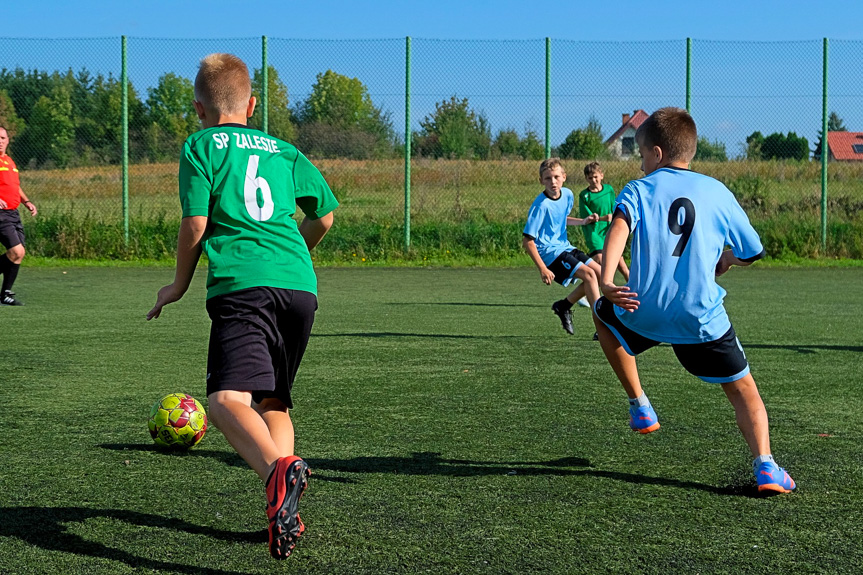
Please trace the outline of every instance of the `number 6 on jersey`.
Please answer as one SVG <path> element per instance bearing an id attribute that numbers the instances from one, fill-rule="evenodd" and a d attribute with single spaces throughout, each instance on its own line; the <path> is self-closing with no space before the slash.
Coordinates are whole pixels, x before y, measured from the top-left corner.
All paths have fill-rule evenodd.
<path id="1" fill-rule="evenodd" d="M 250 155 L 245 177 L 244 192 L 245 207 L 252 218 L 258 221 L 266 221 L 273 215 L 274 209 L 274 205 L 270 188 L 268 182 L 262 177 L 257 176 L 257 173 L 260 159 L 258 155 Z M 258 206 L 257 190 L 260 189 L 263 201 L 263 206 Z"/>

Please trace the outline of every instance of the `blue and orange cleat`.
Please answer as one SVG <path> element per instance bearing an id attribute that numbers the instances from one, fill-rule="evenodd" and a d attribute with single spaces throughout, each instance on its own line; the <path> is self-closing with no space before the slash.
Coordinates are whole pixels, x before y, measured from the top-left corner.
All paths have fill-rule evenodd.
<path id="1" fill-rule="evenodd" d="M 642 434 L 646 434 L 661 428 L 652 405 L 638 407 L 630 406 L 630 426 L 632 430 L 637 431 Z"/>
<path id="2" fill-rule="evenodd" d="M 788 493 L 795 489 L 796 485 L 793 479 L 789 476 L 785 470 L 774 463 L 769 461 L 761 464 L 755 471 L 756 478 L 758 487 L 758 491 L 765 495 L 784 493 Z"/>
<path id="3" fill-rule="evenodd" d="M 285 559 L 290 556 L 299 538 L 305 529 L 298 512 L 298 503 L 308 484 L 309 470 L 307 463 L 297 456 L 282 457 L 276 462 L 276 466 L 266 485 L 269 543 L 270 555 L 277 559 Z"/>

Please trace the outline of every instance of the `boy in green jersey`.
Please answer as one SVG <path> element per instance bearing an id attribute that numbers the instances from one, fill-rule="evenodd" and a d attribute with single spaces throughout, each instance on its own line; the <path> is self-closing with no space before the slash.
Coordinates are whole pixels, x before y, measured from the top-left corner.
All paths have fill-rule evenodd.
<path id="1" fill-rule="evenodd" d="M 294 454 L 294 431 L 290 416 L 292 384 L 307 345 L 317 306 L 317 283 L 309 251 L 320 242 L 331 226 L 337 200 L 318 170 L 293 145 L 246 126 L 256 104 L 247 67 L 239 58 L 228 54 L 211 54 L 202 60 L 195 82 L 195 107 L 204 129 L 190 136 L 184 143 L 179 166 L 179 189 L 183 215 L 178 240 L 177 266 L 174 282 L 158 291 L 157 302 L 146 319 L 158 318 L 164 306 L 180 299 L 186 293 L 203 250 L 209 259 L 206 308 L 212 321 L 207 368 L 207 392 L 211 419 L 235 449 L 266 484 L 270 555 L 278 559 L 288 558 L 304 528 L 298 512 L 298 502 L 307 485 L 308 465 Z M 293 218 L 298 206 L 306 216 L 298 226 Z"/>
<path id="2" fill-rule="evenodd" d="M 603 183 L 604 175 L 598 162 L 591 162 L 585 166 L 584 173 L 588 186 L 579 193 L 579 217 L 584 218 L 596 213 L 600 218 L 594 223 L 585 225 L 582 229 L 586 242 L 588 255 L 602 266 L 603 250 L 606 233 L 612 219 L 616 195 L 612 186 Z M 629 270 L 622 256 L 616 266 L 627 282 L 629 278 Z"/>

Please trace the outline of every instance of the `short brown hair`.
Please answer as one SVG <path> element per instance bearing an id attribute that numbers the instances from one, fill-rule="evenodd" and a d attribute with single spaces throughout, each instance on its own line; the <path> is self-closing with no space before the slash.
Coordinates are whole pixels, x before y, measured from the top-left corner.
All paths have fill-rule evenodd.
<path id="1" fill-rule="evenodd" d="M 539 168 L 539 174 L 541 179 L 543 174 L 546 170 L 551 170 L 559 166 L 565 174 L 565 170 L 559 157 L 550 157 L 542 162 Z"/>
<path id="2" fill-rule="evenodd" d="M 584 174 L 586 178 L 597 172 L 602 173 L 601 166 L 599 162 L 594 161 L 587 164 L 584 169 Z"/>
<path id="3" fill-rule="evenodd" d="M 695 155 L 697 144 L 697 129 L 694 121 L 686 110 L 674 107 L 666 107 L 655 111 L 640 125 L 636 132 L 636 141 L 647 147 L 658 146 L 663 152 L 663 156 L 673 161 L 690 162 Z"/>
<path id="4" fill-rule="evenodd" d="M 245 110 L 251 96 L 251 83 L 248 69 L 244 62 L 234 55 L 223 53 L 215 53 L 207 56 L 201 60 L 199 70 L 195 80 L 194 92 L 196 100 L 207 109 L 221 113 L 230 114 L 239 113 Z"/>

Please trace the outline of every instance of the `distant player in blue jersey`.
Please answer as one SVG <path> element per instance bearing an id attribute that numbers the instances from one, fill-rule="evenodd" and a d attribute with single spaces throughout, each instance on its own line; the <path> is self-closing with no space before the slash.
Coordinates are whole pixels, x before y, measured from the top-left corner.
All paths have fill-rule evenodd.
<path id="1" fill-rule="evenodd" d="M 539 270 L 542 282 L 549 286 L 553 281 L 568 287 L 575 278 L 582 279 L 581 283 L 565 298 L 555 302 L 551 310 L 560 318 L 563 329 L 570 335 L 574 333 L 571 310 L 572 306 L 582 298 L 586 296 L 591 307 L 600 296 L 598 284 L 600 266 L 584 253 L 576 248 L 568 241 L 566 225 L 586 225 L 597 221 L 599 215 L 593 214 L 583 218 L 569 217 L 575 205 L 574 194 L 562 185 L 566 182 L 566 174 L 559 158 L 548 158 L 539 166 L 540 182 L 545 188 L 531 204 L 523 234 L 523 246 Z"/>
<path id="2" fill-rule="evenodd" d="M 737 423 L 755 459 L 753 465 L 759 491 L 766 494 L 791 492 L 796 482 L 772 460 L 767 414 L 744 353 L 722 303 L 726 292 L 714 280 L 734 265 L 747 266 L 765 255 L 759 237 L 732 193 L 718 180 L 687 170 L 696 150 L 697 136 L 695 122 L 685 110 L 665 107 L 653 113 L 635 132 L 645 177 L 628 183 L 617 198 L 614 215 L 606 239 L 600 285 L 603 295 L 595 304 L 596 322 L 602 348 L 629 397 L 631 428 L 645 434 L 660 428 L 655 412 L 641 387 L 634 357 L 661 342 L 670 343 L 684 368 L 706 382 L 720 384 L 736 412 Z M 614 285 L 614 271 L 630 234 L 633 239 L 629 284 L 621 287 Z"/>

